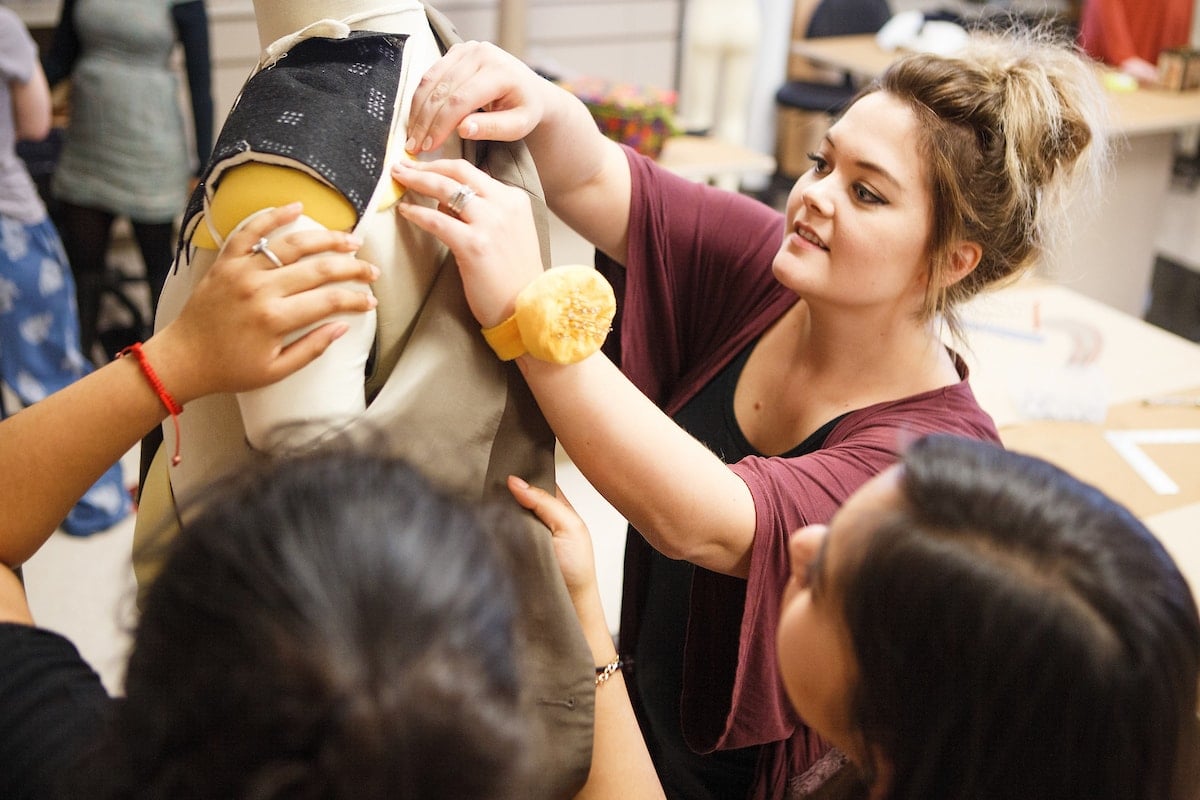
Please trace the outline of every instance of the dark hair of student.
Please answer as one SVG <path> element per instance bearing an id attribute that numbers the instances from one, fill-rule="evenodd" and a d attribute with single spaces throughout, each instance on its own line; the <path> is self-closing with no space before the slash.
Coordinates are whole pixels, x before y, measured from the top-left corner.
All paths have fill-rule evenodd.
<path id="1" fill-rule="evenodd" d="M 521 796 L 527 741 L 516 662 L 515 601 L 503 557 L 493 542 L 504 517 L 483 521 L 477 511 L 442 494 L 402 461 L 358 455 L 326 454 L 282 461 L 227 488 L 182 529 L 146 597 L 127 674 L 126 697 L 118 709 L 107 757 L 119 784 L 100 796 L 188 799 L 193 798 L 488 798 Z"/>
<path id="2" fill-rule="evenodd" d="M 987 444 L 946 437 L 920 439 L 904 455 L 900 490 L 907 505 L 881 524 L 852 561 L 839 588 L 860 669 L 851 708 L 868 748 L 885 755 L 893 770 L 888 798 L 907 800 L 942 798 L 1050 800 L 1162 800 L 1195 796 L 1197 684 L 1200 679 L 1200 623 L 1189 586 L 1159 542 L 1122 506 L 1049 464 Z"/>

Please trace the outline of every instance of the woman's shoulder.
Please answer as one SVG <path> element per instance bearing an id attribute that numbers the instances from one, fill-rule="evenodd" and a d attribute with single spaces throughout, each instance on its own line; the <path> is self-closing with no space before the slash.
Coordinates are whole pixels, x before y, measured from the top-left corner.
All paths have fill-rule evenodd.
<path id="1" fill-rule="evenodd" d="M 638 194 L 672 198 L 676 201 L 718 215 L 733 213 L 739 218 L 752 218 L 761 220 L 765 225 L 782 224 L 783 216 L 780 211 L 752 196 L 718 187 L 681 175 L 646 155 L 639 153 L 629 146 L 624 146 L 630 167 L 635 198 Z M 686 212 L 686 207 L 673 210 Z"/>
<path id="2" fill-rule="evenodd" d="M 36 46 L 22 19 L 10 8 L 0 4 L 0 78 L 7 79 L 15 77 L 21 80 L 27 80 L 29 69 L 37 55 Z"/>
<path id="3" fill-rule="evenodd" d="M 882 402 L 848 413 L 831 434 L 831 440 L 839 441 L 859 436 L 871 430 L 877 435 L 879 431 L 895 430 L 899 436 L 913 437 L 931 433 L 948 433 L 999 442 L 999 436 L 993 419 L 979 403 L 964 372 L 961 379 L 955 383 L 904 397 Z"/>
<path id="4" fill-rule="evenodd" d="M 95 676 L 98 683 L 99 678 L 82 657 L 73 642 L 55 631 L 17 622 L 0 622 L 0 674 L 6 676 L 5 684 L 15 674 L 29 671 L 39 664 L 55 663 L 61 666 L 78 665 L 81 674 Z"/>
<path id="5" fill-rule="evenodd" d="M 93 744 L 103 725 L 112 703 L 96 673 L 86 664 L 73 644 L 63 636 L 49 630 L 16 623 L 0 623 L 0 710 L 0 762 L 6 766 L 0 781 L 0 795 L 22 797 L 57 797 L 59 782 L 79 756 Z"/>

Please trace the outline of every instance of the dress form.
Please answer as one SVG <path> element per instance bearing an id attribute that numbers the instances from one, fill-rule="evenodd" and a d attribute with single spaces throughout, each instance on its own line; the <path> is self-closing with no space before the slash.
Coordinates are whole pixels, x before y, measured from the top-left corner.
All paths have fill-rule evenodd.
<path id="1" fill-rule="evenodd" d="M 266 451 L 306 449 L 338 433 L 366 410 L 361 378 L 375 343 L 375 313 L 342 317 L 351 330 L 316 361 L 277 384 L 237 396 L 246 438 L 255 449 Z M 290 51 L 310 39 L 344 39 L 354 30 L 404 34 L 403 71 L 392 87 L 398 89 L 397 109 L 392 123 L 401 128 L 400 135 L 392 136 L 388 151 L 375 153 L 378 160 L 391 162 L 399 158 L 404 126 L 418 78 L 441 54 L 422 5 L 419 1 L 341 0 L 330 3 L 255 0 L 256 22 L 262 49 L 259 72 L 271 68 Z M 304 200 L 306 214 L 276 236 L 312 226 L 352 230 L 362 236 L 371 215 L 356 215 L 348 201 L 302 163 L 266 154 L 206 176 L 207 205 L 195 238 L 185 229 L 186 241 L 215 249 L 238 227 L 272 206 L 297 198 Z M 418 262 L 437 263 L 445 253 L 437 243 L 427 239 L 404 243 L 403 254 Z M 241 158 L 226 151 L 214 153 L 214 163 Z M 310 116 L 312 108 L 297 98 L 297 111 Z M 317 146 L 339 153 L 340 142 L 332 141 Z M 386 180 L 373 188 L 376 195 L 391 186 Z M 377 256 L 380 262 L 392 254 L 389 248 Z M 350 83 L 344 91 L 357 92 L 358 83 Z M 364 284 L 347 288 L 370 292 Z M 460 155 L 460 151 L 447 148 L 445 154 Z M 243 103 L 240 96 L 231 118 Z M 368 246 L 361 255 L 373 258 Z M 371 187 L 357 187 L 370 196 Z M 312 144 L 303 144 L 301 150 L 310 151 Z"/>
<path id="2" fill-rule="evenodd" d="M 348 319 L 353 329 L 333 345 L 354 339 L 353 346 L 330 359 L 330 351 L 298 373 L 257 393 L 211 396 L 191 402 L 180 419 L 182 463 L 167 465 L 174 443 L 174 429 L 164 425 L 165 442 L 150 465 L 135 533 L 135 567 L 140 589 L 154 577 L 154 550 L 137 546 L 188 516 L 192 502 L 216 479 L 254 464 L 264 449 L 250 441 L 252 428 L 300 435 L 282 443 L 283 449 L 304 449 L 332 428 L 339 444 L 392 454 L 417 464 L 435 483 L 466 498 L 512 501 L 504 485 L 507 474 L 519 474 L 547 490 L 554 491 L 554 437 L 515 367 L 496 360 L 468 309 L 454 258 L 437 239 L 400 220 L 393 207 L 396 202 L 434 203 L 433 199 L 398 193 L 387 166 L 401 156 L 412 93 L 421 75 L 457 36 L 448 20 L 414 0 L 254 0 L 262 51 L 259 70 L 248 80 L 232 113 L 258 111 L 258 122 L 244 129 L 226 123 L 234 143 L 249 129 L 251 150 L 222 149 L 223 130 L 213 158 L 237 163 L 212 177 L 200 221 L 187 228 L 176 271 L 167 281 L 157 319 L 164 325 L 175 317 L 226 236 L 213 210 L 239 170 L 255 169 L 254 179 L 240 184 L 262 191 L 282 183 L 261 171 L 277 169 L 319 186 L 313 163 L 259 146 L 274 133 L 270 98 L 249 88 L 256 77 L 286 71 L 304 60 L 303 45 L 332 46 L 309 39 L 342 40 L 360 29 L 377 45 L 384 37 L 369 34 L 406 34 L 402 49 L 394 43 L 379 48 L 402 53 L 397 83 L 390 83 L 395 102 L 383 134 L 368 140 L 378 150 L 377 167 L 349 226 L 363 242 L 358 256 L 379 266 L 383 274 L 370 288 L 378 298 L 377 325 Z M 530 700 L 536 752 L 545 753 L 528 796 L 537 800 L 573 796 L 587 775 L 591 753 L 594 665 L 562 582 L 544 526 L 530 515 L 528 536 L 511 543 L 521 619 L 526 630 L 521 671 Z M 464 143 L 453 136 L 441 150 L 445 157 L 467 157 L 498 180 L 525 188 L 543 224 L 549 218 L 533 164 L 523 143 Z M 337 113 L 348 115 L 366 107 L 372 78 L 354 77 L 332 95 Z M 321 127 L 317 140 L 337 157 L 358 153 L 358 145 Z M 293 98 L 285 87 L 283 101 L 298 116 L 316 116 L 311 103 Z M 297 224 L 341 227 L 315 211 Z M 543 236 L 543 261 L 549 263 L 548 237 Z M 212 232 L 212 247 L 196 244 Z M 335 408 L 310 418 L 312 408 Z M 278 197 L 275 206 L 296 197 Z"/>
<path id="3" fill-rule="evenodd" d="M 322 19 L 345 20 L 365 14 L 379 14 L 370 25 L 370 29 L 394 32 L 409 32 L 387 25 L 392 18 L 399 20 L 415 10 L 421 14 L 420 24 L 410 23 L 412 30 L 424 26 L 424 6 L 419 2 L 390 2 L 386 0 L 254 0 L 253 4 L 260 45 L 264 49 L 273 42 Z"/>
<path id="4" fill-rule="evenodd" d="M 365 410 L 365 397 L 354 388 L 365 367 L 375 336 L 375 314 L 344 318 L 352 326 L 349 334 L 338 341 L 320 359 L 282 382 L 237 396 L 249 441 L 259 449 L 304 448 L 320 441 L 360 415 Z M 308 36 L 343 36 L 341 28 L 405 34 L 406 76 L 401 81 L 397 123 L 403 131 L 419 76 L 441 55 L 423 4 L 417 0 L 333 0 L 324 3 L 311 0 L 254 0 L 256 24 L 263 53 L 259 65 L 269 63 Z M 409 243 L 406 254 L 419 260 L 439 261 L 443 254 L 438 244 L 424 240 L 416 253 L 417 243 Z M 330 226 L 330 220 L 305 216 L 293 224 L 296 229 L 314 225 Z M 394 136 L 386 158 L 389 163 L 400 157 L 401 136 Z M 461 155 L 452 145 L 436 155 Z"/>
<path id="5" fill-rule="evenodd" d="M 325 2 L 321 0 L 254 0 L 255 18 L 261 48 L 265 51 L 271 44 L 322 20 L 342 21 L 352 30 L 367 30 L 408 34 L 411 44 L 423 50 L 419 60 L 421 64 L 428 65 L 440 55 L 426 18 L 425 5 L 417 0 L 329 0 Z M 407 89 L 405 109 L 415 87 L 414 81 Z"/>
<path id="6" fill-rule="evenodd" d="M 686 130 L 703 130 L 735 144 L 746 144 L 749 104 L 755 53 L 760 43 L 761 23 L 759 0 L 688 0 L 684 20 L 684 49 L 679 104 L 680 122 Z"/>

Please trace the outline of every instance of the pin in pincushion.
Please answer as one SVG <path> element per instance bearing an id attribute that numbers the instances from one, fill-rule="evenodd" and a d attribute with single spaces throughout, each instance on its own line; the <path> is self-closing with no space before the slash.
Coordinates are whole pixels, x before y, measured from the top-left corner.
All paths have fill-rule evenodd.
<path id="1" fill-rule="evenodd" d="M 528 284 L 517 296 L 515 313 L 497 326 L 483 330 L 484 338 L 502 360 L 511 360 L 527 352 L 538 359 L 559 364 L 573 364 L 598 351 L 610 330 L 616 307 L 615 297 L 611 286 L 601 274 L 591 267 L 582 265 L 569 265 L 548 269 Z"/>

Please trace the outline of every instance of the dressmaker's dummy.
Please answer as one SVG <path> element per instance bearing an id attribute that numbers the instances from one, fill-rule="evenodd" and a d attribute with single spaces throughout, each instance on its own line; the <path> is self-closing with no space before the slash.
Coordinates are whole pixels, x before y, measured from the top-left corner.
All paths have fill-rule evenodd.
<path id="1" fill-rule="evenodd" d="M 375 314 L 351 319 L 352 329 L 311 366 L 275 386 L 239 396 L 218 395 L 191 402 L 180 417 L 179 464 L 170 463 L 176 446 L 174 426 L 169 422 L 144 484 L 135 537 L 135 569 L 142 588 L 153 576 L 156 563 L 136 545 L 174 526 L 211 482 L 271 452 L 308 448 L 328 437 L 409 458 L 435 480 L 472 498 L 511 501 L 503 481 L 513 473 L 554 491 L 554 438 L 515 367 L 496 359 L 467 308 L 456 266 L 444 245 L 396 217 L 395 202 L 433 202 L 406 195 L 390 181 L 389 165 L 401 157 L 411 96 L 422 73 L 458 37 L 444 17 L 415 0 L 254 0 L 262 57 L 220 133 L 209 165 L 185 216 L 175 266 L 165 285 L 155 320 L 160 327 L 173 319 L 230 234 L 260 211 L 300 198 L 306 213 L 296 224 L 353 230 L 364 243 L 358 255 L 383 271 L 371 288 L 380 301 Z M 517 557 L 528 649 L 522 676 L 547 746 L 547 757 L 534 768 L 544 784 L 535 796 L 568 797 L 585 781 L 590 761 L 594 669 L 561 579 L 546 529 L 531 516 L 529 550 Z M 527 188 L 542 223 L 548 218 L 535 170 L 523 144 L 461 142 L 453 138 L 441 155 L 466 157 L 499 179 Z M 548 234 L 542 224 L 543 260 L 549 264 Z"/>
<path id="2" fill-rule="evenodd" d="M 758 0 L 686 0 L 684 23 L 682 71 L 678 108 L 680 125 L 686 130 L 706 130 L 716 137 L 738 144 L 746 144 L 749 104 L 756 51 L 760 44 L 761 16 Z"/>

